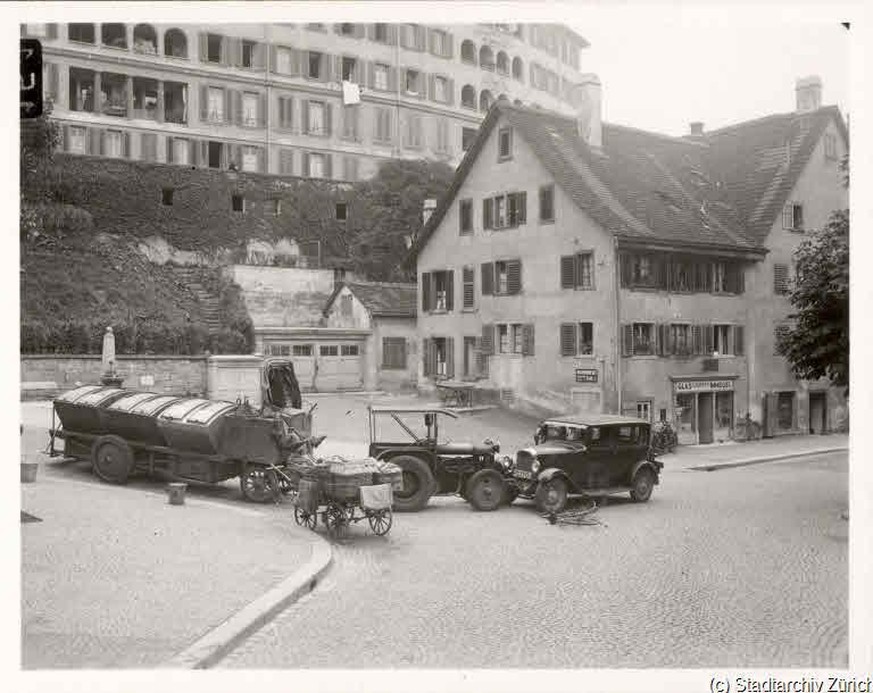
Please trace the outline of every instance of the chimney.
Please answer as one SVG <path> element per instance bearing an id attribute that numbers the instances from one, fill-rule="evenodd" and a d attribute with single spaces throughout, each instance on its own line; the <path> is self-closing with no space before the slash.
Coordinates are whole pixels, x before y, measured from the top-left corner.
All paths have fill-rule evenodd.
<path id="1" fill-rule="evenodd" d="M 576 87 L 579 91 L 579 104 L 576 117 L 577 133 L 591 147 L 599 149 L 602 145 L 601 100 L 601 83 L 596 74 L 588 74 Z"/>
<path id="2" fill-rule="evenodd" d="M 689 135 L 693 137 L 702 137 L 704 130 L 704 123 L 699 121 L 696 121 L 689 123 Z"/>
<path id="3" fill-rule="evenodd" d="M 427 199 L 424 200 L 422 216 L 423 221 L 423 225 L 426 225 L 429 219 L 435 210 L 437 205 L 437 199 Z"/>
<path id="4" fill-rule="evenodd" d="M 814 111 L 821 107 L 822 80 L 817 76 L 808 76 L 796 80 L 796 111 L 799 113 Z"/>

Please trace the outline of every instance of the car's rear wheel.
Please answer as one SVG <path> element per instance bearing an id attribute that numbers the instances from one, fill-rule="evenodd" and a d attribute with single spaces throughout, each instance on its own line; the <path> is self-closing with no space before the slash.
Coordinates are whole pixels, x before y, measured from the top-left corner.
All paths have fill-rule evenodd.
<path id="1" fill-rule="evenodd" d="M 496 470 L 490 469 L 482 469 L 474 474 L 467 483 L 466 495 L 472 506 L 479 511 L 492 511 L 498 508 L 504 497 L 504 480 Z"/>
<path id="2" fill-rule="evenodd" d="M 637 471 L 632 481 L 632 488 L 630 492 L 631 499 L 636 502 L 647 502 L 650 498 L 653 490 L 655 478 L 652 470 L 647 467 L 643 467 Z"/>
<path id="3" fill-rule="evenodd" d="M 430 497 L 435 491 L 436 484 L 430 468 L 424 460 L 410 455 L 402 455 L 390 458 L 390 462 L 400 467 L 402 471 L 403 489 L 394 491 L 394 510 L 402 512 L 414 512 L 423 509 L 427 504 Z"/>
<path id="4" fill-rule="evenodd" d="M 538 510 L 542 513 L 559 513 L 563 511 L 567 505 L 568 495 L 568 490 L 567 483 L 562 477 L 554 477 L 546 481 L 540 482 L 537 488 L 535 496 L 535 503 Z"/>

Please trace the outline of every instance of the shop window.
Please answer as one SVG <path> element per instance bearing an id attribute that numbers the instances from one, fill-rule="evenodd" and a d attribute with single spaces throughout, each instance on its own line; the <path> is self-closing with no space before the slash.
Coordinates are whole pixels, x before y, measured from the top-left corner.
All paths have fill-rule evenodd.
<path id="1" fill-rule="evenodd" d="M 733 392 L 717 392 L 715 402 L 716 409 L 715 414 L 715 426 L 718 428 L 731 428 L 733 424 Z"/>
<path id="2" fill-rule="evenodd" d="M 795 392 L 779 392 L 777 395 L 777 425 L 780 430 L 791 430 L 794 426 Z"/>
<path id="3" fill-rule="evenodd" d="M 678 429 L 677 433 L 693 434 L 695 430 L 694 424 L 695 412 L 694 408 L 695 404 L 695 396 L 692 394 L 684 393 L 676 396 L 676 403 L 675 412 Z"/>

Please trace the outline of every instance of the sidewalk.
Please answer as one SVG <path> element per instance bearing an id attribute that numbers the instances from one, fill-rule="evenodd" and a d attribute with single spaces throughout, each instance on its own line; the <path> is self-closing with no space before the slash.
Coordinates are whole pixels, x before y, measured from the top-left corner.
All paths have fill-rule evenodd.
<path id="1" fill-rule="evenodd" d="M 842 432 L 824 435 L 792 435 L 754 441 L 692 446 L 680 446 L 672 453 L 660 456 L 659 460 L 663 462 L 666 470 L 679 468 L 706 471 L 748 465 L 800 456 L 819 454 L 849 449 L 849 435 Z"/>
<path id="2" fill-rule="evenodd" d="M 296 526 L 289 506 L 257 506 L 210 500 L 189 488 L 184 505 L 171 505 L 159 481 L 147 489 L 112 486 L 69 476 L 51 468 L 56 463 L 35 452 L 26 457 L 41 460 L 36 483 L 21 485 L 22 511 L 41 520 L 22 523 L 22 669 L 75 668 L 209 667 L 233 645 L 311 588 L 330 563 L 330 546 L 320 537 Z"/>

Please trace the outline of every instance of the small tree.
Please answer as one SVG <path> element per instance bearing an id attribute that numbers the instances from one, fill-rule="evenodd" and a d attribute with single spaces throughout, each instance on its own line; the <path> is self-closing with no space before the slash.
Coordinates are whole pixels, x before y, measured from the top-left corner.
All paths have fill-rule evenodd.
<path id="1" fill-rule="evenodd" d="M 795 252 L 796 278 L 789 300 L 796 311 L 789 316 L 796 324 L 780 337 L 777 345 L 780 353 L 788 359 L 795 376 L 805 379 L 829 378 L 835 385 L 848 388 L 849 382 L 849 220 L 848 209 L 833 213 L 827 225 L 799 246 Z"/>

